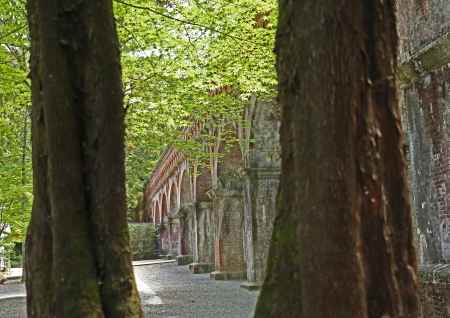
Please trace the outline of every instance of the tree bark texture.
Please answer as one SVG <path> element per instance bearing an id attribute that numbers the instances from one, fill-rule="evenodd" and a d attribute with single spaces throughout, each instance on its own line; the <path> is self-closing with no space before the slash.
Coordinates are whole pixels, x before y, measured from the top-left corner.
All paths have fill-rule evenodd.
<path id="1" fill-rule="evenodd" d="M 279 83 L 279 98 L 282 109 L 281 141 L 282 145 L 282 170 L 278 210 L 269 257 L 268 272 L 257 306 L 255 317 L 356 318 L 377 318 L 418 317 L 418 306 L 415 251 L 413 245 L 412 224 L 402 140 L 396 78 L 398 44 L 394 0 L 342 1 L 308 0 L 300 1 L 280 0 L 280 17 L 276 48 Z"/>
<path id="2" fill-rule="evenodd" d="M 124 143 L 123 102 L 119 54 L 111 1 L 28 0 L 28 12 L 31 37 L 32 119 L 34 198 L 31 222 L 26 241 L 27 299 L 28 317 L 143 317 L 133 275 L 126 217 L 124 157 Z"/>

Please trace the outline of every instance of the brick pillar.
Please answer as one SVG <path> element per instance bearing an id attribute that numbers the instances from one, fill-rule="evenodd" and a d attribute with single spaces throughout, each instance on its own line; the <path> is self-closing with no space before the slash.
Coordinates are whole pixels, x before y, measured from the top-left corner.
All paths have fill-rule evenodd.
<path id="1" fill-rule="evenodd" d="M 193 258 L 194 263 L 190 265 L 190 268 L 193 273 L 208 273 L 212 271 L 214 258 L 213 237 L 212 229 L 211 208 L 211 203 L 208 201 L 201 201 L 196 203 L 194 210 L 195 215 L 194 234 L 194 260 Z"/>
<path id="2" fill-rule="evenodd" d="M 238 187 L 226 188 L 218 192 L 214 200 L 215 230 L 215 272 L 211 273 L 211 278 L 217 280 L 240 279 L 244 279 L 246 275 L 245 267 L 246 269 L 243 247 L 243 199 L 241 185 Z"/>
<path id="3" fill-rule="evenodd" d="M 185 232 L 185 219 L 184 217 L 180 217 L 179 220 L 179 224 L 178 243 L 178 255 L 185 255 L 186 253 L 186 249 L 185 244 L 183 239 Z"/>
<path id="4" fill-rule="evenodd" d="M 246 267 L 248 284 L 262 285 L 265 278 L 266 266 L 270 244 L 272 236 L 273 225 L 276 214 L 276 200 L 280 170 L 277 168 L 254 168 L 252 169 L 247 169 L 247 182 L 245 191 L 244 228 L 244 240 L 246 255 L 247 269 Z"/>
<path id="5" fill-rule="evenodd" d="M 256 284 L 256 278 L 255 255 L 254 237 L 253 220 L 254 214 L 252 198 L 251 185 L 251 181 L 249 176 L 247 176 L 245 181 L 244 194 L 244 251 L 246 259 L 247 269 L 246 267 L 247 281 L 250 283 Z"/>
<path id="6" fill-rule="evenodd" d="M 198 226 L 197 209 L 198 208 L 194 207 L 193 212 L 193 231 L 192 235 L 193 241 L 192 243 L 193 247 L 193 261 L 194 263 L 198 263 L 199 262 L 198 243 Z"/>
<path id="7" fill-rule="evenodd" d="M 252 145 L 247 162 L 244 192 L 244 243 L 247 268 L 247 282 L 241 286 L 251 289 L 258 288 L 263 282 L 265 278 L 266 266 L 276 211 L 276 200 L 278 189 L 280 169 L 281 165 L 279 135 L 279 128 L 280 124 L 278 106 L 274 101 L 257 101 L 255 106 L 252 124 L 252 135 L 255 141 Z"/>
<path id="8" fill-rule="evenodd" d="M 172 255 L 172 221 L 170 218 L 168 221 L 168 255 Z"/>

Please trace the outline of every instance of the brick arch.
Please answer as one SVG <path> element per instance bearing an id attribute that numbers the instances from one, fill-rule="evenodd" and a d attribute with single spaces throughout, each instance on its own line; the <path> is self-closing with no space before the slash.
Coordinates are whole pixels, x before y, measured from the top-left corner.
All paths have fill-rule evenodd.
<path id="1" fill-rule="evenodd" d="M 190 182 L 189 177 L 189 175 L 186 167 L 180 172 L 178 180 L 178 194 L 179 206 L 186 203 L 192 202 L 193 200 Z"/>
<path id="2" fill-rule="evenodd" d="M 152 202 L 151 214 L 152 216 L 152 221 L 154 224 L 158 224 L 157 223 L 156 217 L 158 216 L 159 218 L 158 211 L 158 204 L 157 200 L 154 199 Z"/>
<path id="3" fill-rule="evenodd" d="M 166 216 L 167 217 L 168 215 L 168 210 L 169 206 L 168 201 L 168 196 L 166 191 L 163 191 L 161 194 L 160 214 L 160 223 L 163 223 Z"/>
<path id="4" fill-rule="evenodd" d="M 187 166 L 187 161 L 183 154 L 179 152 L 173 147 L 169 147 L 162 156 L 156 168 L 151 175 L 145 191 L 145 195 L 147 202 L 151 202 L 155 201 L 157 202 L 153 208 L 151 203 L 149 205 L 149 217 L 154 214 L 153 221 L 156 224 L 161 223 L 164 217 L 169 215 L 170 211 L 180 207 L 181 199 L 181 179 Z"/>
<path id="5" fill-rule="evenodd" d="M 169 190 L 169 197 L 168 195 L 169 201 L 169 210 L 167 210 L 171 213 L 173 213 L 179 208 L 178 199 L 178 189 L 177 178 L 175 178 L 171 180 Z"/>
<path id="6" fill-rule="evenodd" d="M 162 195 L 160 194 L 158 194 L 156 202 L 157 204 L 156 211 L 155 224 L 160 224 L 162 220 Z"/>

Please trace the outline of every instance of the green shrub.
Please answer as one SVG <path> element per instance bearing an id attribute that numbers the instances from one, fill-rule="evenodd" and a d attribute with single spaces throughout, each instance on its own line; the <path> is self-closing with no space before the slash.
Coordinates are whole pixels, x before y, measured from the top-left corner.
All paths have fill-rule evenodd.
<path id="1" fill-rule="evenodd" d="M 152 259 L 156 258 L 155 251 L 156 237 L 155 228 L 153 224 L 145 223 L 129 223 L 130 242 L 133 260 L 139 260 Z"/>
<path id="2" fill-rule="evenodd" d="M 15 254 L 11 254 L 10 257 L 10 266 L 13 268 L 17 267 L 21 267 L 23 266 L 22 259 L 22 255 Z"/>

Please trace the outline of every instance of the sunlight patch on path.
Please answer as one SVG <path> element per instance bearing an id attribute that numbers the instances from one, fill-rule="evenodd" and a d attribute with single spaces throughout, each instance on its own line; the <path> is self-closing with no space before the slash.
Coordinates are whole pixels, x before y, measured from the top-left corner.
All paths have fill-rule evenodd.
<path id="1" fill-rule="evenodd" d="M 170 263 L 174 263 L 177 261 L 175 260 L 164 260 L 158 259 L 156 260 L 149 260 L 133 261 L 133 266 L 142 266 L 153 265 Z"/>
<path id="2" fill-rule="evenodd" d="M 138 291 L 141 295 L 141 298 L 145 304 L 158 305 L 164 304 L 163 303 L 160 297 L 156 296 L 156 293 L 146 284 L 136 275 L 136 283 Z M 144 300 L 144 298 L 149 298 Z"/>
<path id="3" fill-rule="evenodd" d="M 163 304 L 161 299 L 152 288 L 143 281 L 139 274 L 135 272 L 135 276 L 137 289 L 139 293 L 143 303 L 153 305 L 159 305 Z M 8 300 L 22 298 L 26 298 L 26 292 L 22 283 L 13 286 L 20 286 L 14 289 L 8 288 L 4 288 L 0 289 L 0 300 Z M 173 263 L 173 260 L 145 260 L 143 261 L 132 262 L 134 266 L 155 265 L 160 264 Z M 11 271 L 12 278 L 19 277 L 22 273 L 22 268 L 18 268 Z M 152 284 L 151 284 L 154 289 L 156 287 Z M 158 290 L 158 285 L 155 289 Z"/>
<path id="4" fill-rule="evenodd" d="M 16 294 L 9 294 L 0 296 L 0 301 L 3 300 L 14 299 L 21 298 L 25 298 L 26 296 L 26 294 L 24 293 L 18 293 Z"/>

